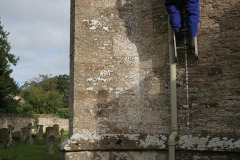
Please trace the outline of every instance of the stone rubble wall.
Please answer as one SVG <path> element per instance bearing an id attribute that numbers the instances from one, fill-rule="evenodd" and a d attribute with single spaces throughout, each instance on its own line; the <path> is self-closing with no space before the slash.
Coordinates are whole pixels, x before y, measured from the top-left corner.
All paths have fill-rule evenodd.
<path id="1" fill-rule="evenodd" d="M 51 127 L 55 124 L 59 124 L 59 128 L 64 128 L 65 132 L 69 130 L 69 123 L 68 119 L 63 119 L 59 117 L 51 115 L 45 114 L 37 114 L 32 116 L 28 115 L 9 114 L 0 114 L 0 128 L 8 128 L 8 125 L 11 125 L 15 127 L 14 130 L 14 132 L 21 131 L 21 128 L 28 126 L 29 123 L 32 123 L 33 126 L 34 122 L 34 121 L 38 120 L 38 125 L 43 125 L 43 131 L 45 132 L 46 127 Z"/>
<path id="2" fill-rule="evenodd" d="M 0 114 L 0 128 L 8 128 L 8 125 L 10 125 L 14 126 L 14 131 L 12 132 L 21 131 L 21 128 L 26 127 L 31 123 L 33 124 L 33 116 L 25 115 L 9 114 Z"/>

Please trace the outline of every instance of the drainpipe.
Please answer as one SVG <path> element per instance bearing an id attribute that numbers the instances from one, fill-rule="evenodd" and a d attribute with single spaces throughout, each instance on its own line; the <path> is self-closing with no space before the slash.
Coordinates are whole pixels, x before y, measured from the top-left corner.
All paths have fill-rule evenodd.
<path id="1" fill-rule="evenodd" d="M 169 49 L 170 75 L 170 96 L 171 114 L 171 133 L 168 140 L 169 152 L 169 160 L 175 160 L 175 156 L 176 140 L 175 140 L 178 135 L 177 116 L 177 105 L 176 86 L 176 66 L 174 53 L 173 40 L 173 31 L 171 26 L 169 22 L 168 23 L 169 41 Z"/>

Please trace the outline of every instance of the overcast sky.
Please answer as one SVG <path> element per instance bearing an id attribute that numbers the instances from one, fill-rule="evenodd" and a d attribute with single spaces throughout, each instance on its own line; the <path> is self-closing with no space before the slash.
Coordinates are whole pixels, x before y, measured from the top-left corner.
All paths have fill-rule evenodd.
<path id="1" fill-rule="evenodd" d="M 4 25 L 4 29 L 10 32 L 8 39 L 11 45 L 11 53 L 21 58 L 16 67 L 12 67 L 13 71 L 12 76 L 18 83 L 22 84 L 23 82 L 38 76 L 38 74 L 51 74 L 55 75 L 64 74 L 69 74 L 69 53 L 70 7 L 70 0 L 0 0 L 0 14 L 2 25 Z"/>

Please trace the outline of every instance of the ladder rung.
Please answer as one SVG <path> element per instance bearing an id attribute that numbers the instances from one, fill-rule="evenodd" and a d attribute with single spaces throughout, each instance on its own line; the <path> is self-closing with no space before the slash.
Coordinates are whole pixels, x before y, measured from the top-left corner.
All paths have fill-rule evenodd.
<path id="1" fill-rule="evenodd" d="M 187 32 L 187 28 L 183 28 L 178 31 L 180 32 Z"/>
<path id="2" fill-rule="evenodd" d="M 196 47 L 185 46 L 181 46 L 183 47 L 176 47 L 176 49 L 194 49 Z"/>

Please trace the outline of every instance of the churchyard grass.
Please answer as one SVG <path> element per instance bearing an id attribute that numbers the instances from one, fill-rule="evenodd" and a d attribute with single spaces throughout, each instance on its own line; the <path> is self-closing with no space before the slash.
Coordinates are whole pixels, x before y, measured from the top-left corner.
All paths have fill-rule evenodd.
<path id="1" fill-rule="evenodd" d="M 46 152 L 45 151 L 45 139 L 41 140 L 37 140 L 36 138 L 33 138 L 34 142 L 34 144 L 30 146 L 27 146 L 23 143 L 25 142 L 20 142 L 19 140 L 15 140 L 16 144 L 15 148 L 11 148 L 5 149 L 3 148 L 3 144 L 4 143 L 0 142 L 0 160 L 58 160 L 59 158 L 59 149 L 58 151 L 59 140 L 56 140 L 54 143 L 54 150 L 55 154 L 51 156 L 45 156 Z M 68 132 L 64 132 L 64 136 L 68 136 Z M 11 158 L 15 156 L 16 154 L 16 158 Z M 14 135 L 13 137 L 15 137 Z"/>

